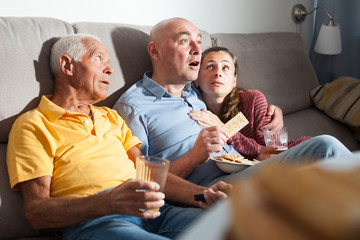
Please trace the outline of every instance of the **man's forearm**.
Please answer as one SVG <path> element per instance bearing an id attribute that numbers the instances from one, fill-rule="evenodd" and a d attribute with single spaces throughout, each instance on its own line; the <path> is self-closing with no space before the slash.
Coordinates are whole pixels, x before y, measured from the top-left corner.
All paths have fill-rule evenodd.
<path id="1" fill-rule="evenodd" d="M 208 188 L 197 185 L 183 179 L 172 174 L 168 174 L 164 192 L 165 192 L 165 196 L 166 200 L 170 200 L 171 201 L 190 205 L 195 206 L 199 206 L 198 202 L 194 200 L 194 195 L 197 194 L 201 193 Z"/>
<path id="2" fill-rule="evenodd" d="M 173 173 L 173 174 L 182 178 L 187 178 L 194 170 L 198 165 L 198 163 L 192 159 L 191 154 L 189 153 L 177 159 L 171 163 L 169 170 L 169 172 Z"/>
<path id="3" fill-rule="evenodd" d="M 103 199 L 105 193 L 82 198 L 47 198 L 39 199 L 24 206 L 25 210 L 26 216 L 32 228 L 36 229 L 53 228 L 58 228 L 70 226 L 76 224 L 98 217 L 108 214 L 109 211 L 108 206 L 104 205 L 105 201 Z"/>
<path id="4" fill-rule="evenodd" d="M 39 178 L 19 183 L 19 187 L 22 193 L 24 205 L 25 214 L 32 228 L 36 229 L 51 228 L 57 228 L 69 226 L 97 217 L 108 214 L 110 211 L 111 204 L 105 200 L 109 192 L 103 193 L 81 198 L 58 198 L 50 197 L 51 176 L 45 176 Z"/>

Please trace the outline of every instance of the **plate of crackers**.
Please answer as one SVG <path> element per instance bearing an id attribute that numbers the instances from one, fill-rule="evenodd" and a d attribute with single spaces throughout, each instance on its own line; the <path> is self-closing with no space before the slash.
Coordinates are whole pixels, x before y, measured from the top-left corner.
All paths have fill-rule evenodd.
<path id="1" fill-rule="evenodd" d="M 236 172 L 253 165 L 257 164 L 260 161 L 253 159 L 255 160 L 250 160 L 243 157 L 243 156 L 230 153 L 223 153 L 223 154 L 219 156 L 215 156 L 211 158 L 210 159 L 216 162 L 217 165 L 223 172 L 230 173 Z"/>

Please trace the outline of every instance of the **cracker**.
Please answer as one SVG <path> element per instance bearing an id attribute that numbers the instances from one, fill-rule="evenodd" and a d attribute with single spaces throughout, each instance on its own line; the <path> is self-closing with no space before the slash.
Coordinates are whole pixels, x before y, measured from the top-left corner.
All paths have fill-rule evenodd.
<path id="1" fill-rule="evenodd" d="M 217 156 L 213 157 L 214 159 L 224 161 L 234 162 L 241 163 L 244 158 L 243 156 L 229 153 L 223 153 L 221 156 Z"/>
<path id="2" fill-rule="evenodd" d="M 244 158 L 243 156 L 230 153 L 224 153 L 220 156 L 215 156 L 212 158 L 220 161 L 236 163 L 240 163 L 249 165 L 253 165 L 259 162 L 258 160 L 254 160 L 254 161 Z"/>
<path id="3" fill-rule="evenodd" d="M 213 159 L 219 160 L 223 160 L 224 159 L 223 156 L 214 156 Z"/>
<path id="4" fill-rule="evenodd" d="M 234 161 L 244 159 L 244 158 L 243 156 L 230 153 L 223 153 L 223 158 L 228 159 Z"/>
<path id="5" fill-rule="evenodd" d="M 239 112 L 236 116 L 231 119 L 225 124 L 223 128 L 230 136 L 231 137 L 239 131 L 249 123 L 245 116 L 244 116 L 242 112 Z"/>

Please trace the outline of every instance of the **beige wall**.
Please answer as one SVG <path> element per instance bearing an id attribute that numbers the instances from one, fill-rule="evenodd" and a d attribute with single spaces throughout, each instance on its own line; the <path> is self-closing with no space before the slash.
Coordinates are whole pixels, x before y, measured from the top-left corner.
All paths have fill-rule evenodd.
<path id="1" fill-rule="evenodd" d="M 195 23 L 198 27 L 211 33 L 228 32 L 228 33 L 237 32 L 245 33 L 286 31 L 297 32 L 301 34 L 305 42 L 306 46 L 309 46 L 311 38 L 312 26 L 311 16 L 307 17 L 306 21 L 301 26 L 297 26 L 291 19 L 291 8 L 297 3 L 302 3 L 308 10 L 312 10 L 313 0 L 125 0 L 63 0 L 59 1 L 47 0 L 1 0 L 0 16 L 36 16 L 53 17 L 65 20 L 70 22 L 83 21 L 117 22 L 146 25 L 152 25 L 163 19 L 176 16 L 180 17 L 184 17 Z"/>

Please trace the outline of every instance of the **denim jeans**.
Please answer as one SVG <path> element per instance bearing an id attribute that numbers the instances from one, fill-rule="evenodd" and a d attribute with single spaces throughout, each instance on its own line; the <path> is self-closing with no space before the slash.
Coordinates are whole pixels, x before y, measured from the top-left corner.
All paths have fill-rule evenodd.
<path id="1" fill-rule="evenodd" d="M 185 230 L 203 211 L 201 208 L 186 208 L 176 207 L 166 204 L 160 208 L 161 215 L 158 218 L 146 220 L 131 216 L 121 215 L 113 215 L 105 216 L 91 220 L 69 228 L 63 229 L 62 239 L 71 240 L 83 240 L 87 239 L 100 240 L 124 239 L 129 240 L 134 239 L 159 240 L 172 239 Z"/>
<path id="2" fill-rule="evenodd" d="M 347 157 L 353 155 L 341 142 L 334 137 L 327 135 L 320 135 L 307 140 L 291 148 L 284 152 L 243 170 L 235 173 L 225 175 L 217 178 L 206 185 L 209 186 L 219 181 L 229 182 L 237 178 L 248 177 L 253 174 L 257 171 L 265 166 L 274 162 L 278 162 L 286 164 L 295 164 L 302 163 L 319 161 L 323 161 L 326 159 L 334 157 Z"/>

